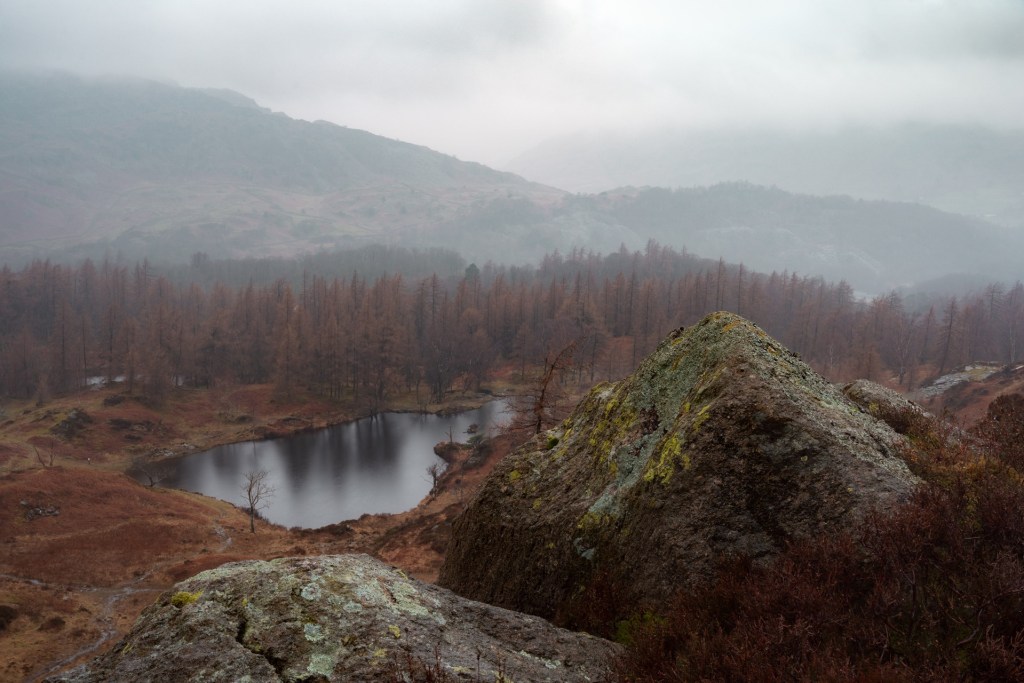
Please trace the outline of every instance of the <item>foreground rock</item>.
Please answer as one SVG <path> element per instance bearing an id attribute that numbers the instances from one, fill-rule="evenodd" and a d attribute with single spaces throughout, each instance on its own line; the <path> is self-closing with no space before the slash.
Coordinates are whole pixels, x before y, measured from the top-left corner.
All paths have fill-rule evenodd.
<path id="1" fill-rule="evenodd" d="M 403 681 L 402 673 L 419 672 L 408 680 L 610 681 L 605 665 L 617 647 L 597 638 L 558 629 L 543 620 L 462 599 L 442 589 L 413 580 L 364 554 L 232 563 L 182 582 L 143 613 L 127 636 L 104 656 L 53 681 L 162 681 Z"/>
<path id="2" fill-rule="evenodd" d="M 790 539 L 846 528 L 873 508 L 890 506 L 905 499 L 918 482 L 895 453 L 901 437 L 845 398 L 842 393 L 752 323 L 732 314 L 716 313 L 689 329 L 675 332 L 625 381 L 597 386 L 559 428 L 538 436 L 505 459 L 456 523 L 439 582 L 470 598 L 549 617 L 598 577 L 614 580 L 621 599 L 650 604 L 669 599 L 681 586 L 707 578 L 722 555 L 772 556 Z"/>

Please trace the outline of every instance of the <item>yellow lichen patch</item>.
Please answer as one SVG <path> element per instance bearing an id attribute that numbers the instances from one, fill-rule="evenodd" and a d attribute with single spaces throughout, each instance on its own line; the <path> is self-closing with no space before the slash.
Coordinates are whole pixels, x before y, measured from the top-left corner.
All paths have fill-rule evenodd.
<path id="1" fill-rule="evenodd" d="M 578 521 L 577 528 L 579 531 L 586 532 L 597 528 L 603 526 L 612 520 L 611 515 L 589 511 Z"/>
<path id="2" fill-rule="evenodd" d="M 533 502 L 532 505 L 532 509 L 536 511 L 536 510 L 540 510 L 541 506 L 542 506 L 542 502 L 540 498 L 536 498 Z"/>
<path id="3" fill-rule="evenodd" d="M 636 417 L 635 411 L 628 404 L 622 404 L 614 415 L 606 415 L 598 420 L 591 433 L 588 443 L 592 455 L 596 463 L 604 465 L 611 459 L 611 452 L 629 430 Z"/>
<path id="4" fill-rule="evenodd" d="M 511 482 L 517 482 L 523 475 L 517 470 L 513 470 L 507 474 L 507 479 Z"/>
<path id="5" fill-rule="evenodd" d="M 643 477 L 647 483 L 657 479 L 664 485 L 670 481 L 676 468 L 676 460 L 680 461 L 685 471 L 692 466 L 689 454 L 682 451 L 682 443 L 675 434 L 669 434 L 663 441 L 656 460 L 653 459 Z"/>
<path id="6" fill-rule="evenodd" d="M 402 634 L 400 628 L 396 625 L 393 624 L 388 626 L 388 630 L 392 636 L 396 639 L 400 639 Z"/>
<path id="7" fill-rule="evenodd" d="M 202 591 L 191 592 L 185 591 L 179 591 L 172 596 L 170 601 L 173 606 L 178 608 L 182 608 L 197 601 L 202 594 Z"/>
<path id="8" fill-rule="evenodd" d="M 710 416 L 710 404 L 705 404 L 698 412 L 691 424 L 690 429 L 692 433 L 696 433 Z"/>
<path id="9" fill-rule="evenodd" d="M 617 407 L 618 403 L 617 399 L 613 397 L 614 398 L 609 399 L 605 406 L 604 413 L 605 418 L 608 418 L 611 412 Z"/>

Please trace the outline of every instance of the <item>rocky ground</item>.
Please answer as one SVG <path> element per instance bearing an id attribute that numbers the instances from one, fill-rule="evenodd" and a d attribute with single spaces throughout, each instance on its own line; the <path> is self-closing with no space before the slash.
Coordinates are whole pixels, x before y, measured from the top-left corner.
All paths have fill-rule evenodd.
<path id="1" fill-rule="evenodd" d="M 537 683 L 594 683 L 611 680 L 610 663 L 620 647 L 600 638 L 556 628 L 547 621 L 469 600 L 421 581 L 366 555 L 341 555 L 233 563 L 202 573 L 178 585 L 145 611 L 127 636 L 106 654 L 56 680 L 78 683 L 225 681 L 398 681 L 416 671 L 417 680 L 531 681 Z"/>

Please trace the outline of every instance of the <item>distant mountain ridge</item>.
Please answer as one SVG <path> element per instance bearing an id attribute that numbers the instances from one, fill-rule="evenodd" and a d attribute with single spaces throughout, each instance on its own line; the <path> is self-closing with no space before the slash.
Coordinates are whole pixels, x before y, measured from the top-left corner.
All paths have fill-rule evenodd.
<path id="1" fill-rule="evenodd" d="M 170 230 L 174 240 L 228 255 L 250 255 L 254 249 L 298 251 L 378 232 L 413 228 L 457 213 L 462 205 L 482 197 L 524 194 L 538 199 L 561 194 L 514 176 L 421 147 L 320 121 L 312 123 L 269 112 L 239 93 L 183 88 L 147 81 L 87 80 L 65 75 L 35 76 L 5 74 L 0 79 L 4 96 L 0 102 L 0 202 L 4 209 L 0 248 L 66 246 L 94 240 L 109 240 L 112 247 L 130 251 L 133 240 L 159 247 L 161 234 Z"/>
<path id="2" fill-rule="evenodd" d="M 979 272 L 995 278 L 1019 278 L 1020 254 L 1024 249 L 1021 237 L 1012 230 L 979 219 L 944 212 L 919 204 L 861 200 L 845 196 L 820 196 L 802 195 L 747 183 L 723 183 L 709 187 L 669 190 L 661 188 L 622 189 L 596 196 L 595 202 L 607 201 L 606 211 L 635 231 L 642 226 L 648 235 L 664 243 L 684 243 L 688 249 L 702 256 L 720 256 L 765 272 L 785 268 L 805 275 L 824 274 L 833 279 L 844 279 L 866 292 L 877 292 L 928 279 L 931 273 Z"/>
<path id="3" fill-rule="evenodd" d="M 419 248 L 443 247 L 456 250 L 468 261 L 516 264 L 535 262 L 546 254 L 578 248 L 602 252 L 643 249 L 649 239 L 705 257 L 743 263 L 755 269 L 845 280 L 867 294 L 955 273 L 980 274 L 987 279 L 1020 277 L 1024 241 L 1012 229 L 914 204 L 803 195 L 748 183 L 727 183 L 688 189 L 629 187 L 593 195 L 573 194 L 418 146 L 321 121 L 308 123 L 269 110 L 233 91 L 192 89 L 146 81 L 0 73 L 0 262 L 13 265 L 40 257 L 69 260 L 110 256 L 184 263 L 197 251 L 214 258 L 285 257 L 381 243 Z M 579 153 L 583 163 L 600 149 Z"/>
<path id="4" fill-rule="evenodd" d="M 952 212 L 974 215 L 1006 225 L 1024 226 L 1024 128 L 1002 131 L 978 126 L 907 123 L 888 126 L 851 126 L 831 130 L 798 132 L 766 129 L 728 130 L 662 130 L 639 134 L 582 134 L 553 139 L 527 152 L 505 165 L 508 170 L 574 192 L 598 192 L 622 186 L 694 187 L 737 181 L 776 187 L 792 192 L 819 195 L 850 195 L 858 198 L 921 203 Z"/>

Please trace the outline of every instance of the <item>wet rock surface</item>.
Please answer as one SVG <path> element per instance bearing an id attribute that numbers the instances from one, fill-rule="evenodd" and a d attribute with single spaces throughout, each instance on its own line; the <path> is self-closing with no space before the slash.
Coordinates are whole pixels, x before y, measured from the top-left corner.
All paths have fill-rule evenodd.
<path id="1" fill-rule="evenodd" d="M 708 579 L 720 559 L 731 554 L 768 559 L 789 540 L 846 528 L 870 510 L 902 502 L 919 482 L 895 453 L 902 437 L 847 399 L 843 394 L 754 324 L 730 313 L 715 313 L 691 328 L 674 332 L 627 380 L 597 386 L 562 425 L 533 439 L 501 462 L 464 514 L 456 522 L 439 583 L 471 598 L 543 616 L 551 616 L 599 576 L 610 577 L 629 601 L 653 605 L 668 599 L 681 587 Z"/>
<path id="2" fill-rule="evenodd" d="M 873 416 L 884 421 L 897 432 L 905 434 L 908 423 L 915 418 L 928 419 L 933 416 L 915 403 L 889 388 L 868 380 L 860 379 L 845 385 L 842 389 L 844 395 L 863 409 Z"/>
<path id="3" fill-rule="evenodd" d="M 231 563 L 181 582 L 143 613 L 127 636 L 108 652 L 82 667 L 48 680 L 72 682 L 127 681 L 403 681 L 403 673 L 431 671 L 435 677 L 424 680 L 611 681 L 606 665 L 618 647 L 600 639 L 559 629 L 540 619 L 463 599 L 446 590 L 405 577 L 401 572 L 362 554 Z"/>

